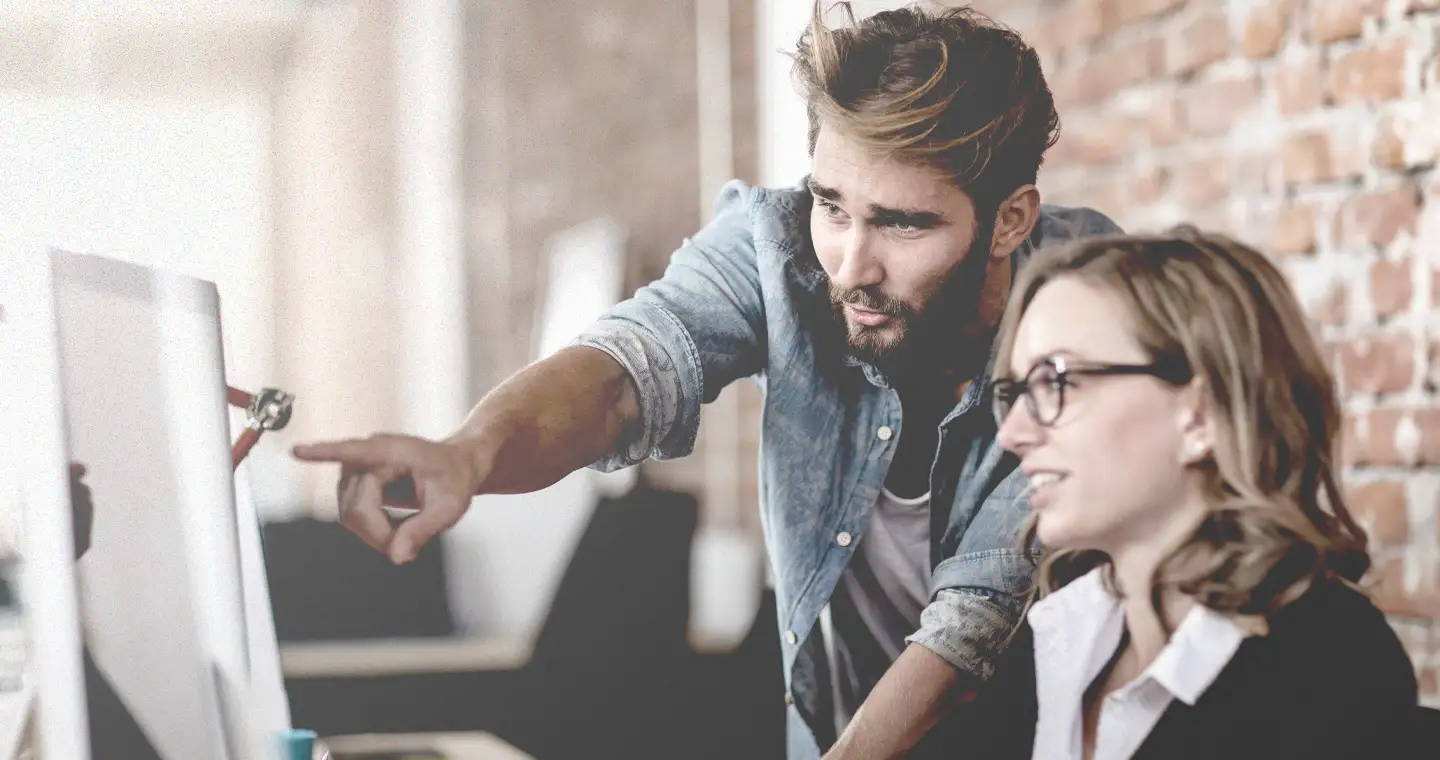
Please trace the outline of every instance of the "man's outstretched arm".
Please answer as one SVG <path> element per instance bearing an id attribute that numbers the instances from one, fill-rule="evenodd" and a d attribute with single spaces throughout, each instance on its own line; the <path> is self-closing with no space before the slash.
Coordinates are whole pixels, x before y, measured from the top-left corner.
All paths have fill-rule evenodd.
<path id="1" fill-rule="evenodd" d="M 1022 605 L 1013 595 L 980 587 L 942 587 L 921 615 L 919 630 L 907 638 L 909 645 L 884 674 L 828 754 L 826 760 L 888 760 L 903 756 L 952 710 L 963 709 L 994 670 L 995 664 L 1008 642 Z M 955 574 L 950 568 L 973 565 L 961 558 L 941 564 L 936 575 L 942 580 L 967 577 Z"/>
<path id="2" fill-rule="evenodd" d="M 519 493 L 542 489 L 614 450 L 640 420 L 640 408 L 634 384 L 622 366 L 606 352 L 586 347 L 572 347 L 534 364 L 506 380 L 480 402 L 455 434 L 439 442 L 408 436 L 380 434 L 361 439 L 297 446 L 293 453 L 302 460 L 338 462 L 343 466 L 337 494 L 342 524 L 397 563 L 408 562 L 429 539 L 458 522 L 476 493 Z M 384 505 L 415 506 L 421 510 L 396 527 L 382 509 Z M 414 490 L 399 500 L 385 486 L 407 480 Z"/>
<path id="3" fill-rule="evenodd" d="M 877 684 L 831 750 L 825 756 L 825 760 L 889 760 L 900 757 L 918 742 L 935 725 L 957 698 L 957 686 L 963 689 L 963 679 L 959 670 L 943 658 L 923 646 L 911 644 L 901 654 Z"/>
<path id="4" fill-rule="evenodd" d="M 456 433 L 441 441 L 391 434 L 297 447 L 293 453 L 302 460 L 342 464 L 338 493 L 341 523 L 395 562 L 408 562 L 427 541 L 456 523 L 479 493 L 524 493 L 547 487 L 585 465 L 607 470 L 634 465 L 650 457 L 667 458 L 690 454 L 698 429 L 701 404 L 736 379 L 757 373 L 764 366 L 764 307 L 749 217 L 750 196 L 737 185 L 726 187 L 712 223 L 674 253 L 664 276 L 614 307 L 574 341 L 574 345 L 517 373 L 485 397 Z M 419 506 L 419 512 L 395 527 L 381 505 Z"/>

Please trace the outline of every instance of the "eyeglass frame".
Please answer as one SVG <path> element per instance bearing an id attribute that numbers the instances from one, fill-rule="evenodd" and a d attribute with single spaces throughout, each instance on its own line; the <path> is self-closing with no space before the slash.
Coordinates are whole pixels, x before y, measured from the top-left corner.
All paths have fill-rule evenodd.
<path id="1" fill-rule="evenodd" d="M 1068 376 L 1151 376 L 1171 384 L 1180 385 L 1190 380 L 1190 369 L 1182 362 L 1160 360 L 1144 364 L 1072 362 L 1064 356 L 1045 357 L 1030 368 L 1022 379 L 998 378 L 992 382 L 992 403 L 997 426 L 1001 425 L 1019 400 L 1023 397 L 1027 411 L 1034 422 L 1042 427 L 1055 426 L 1065 409 L 1065 390 Z M 1049 420 L 1042 419 L 1039 406 L 1030 388 L 1033 376 L 1044 368 L 1049 368 L 1058 381 L 1057 397 L 1054 413 Z"/>

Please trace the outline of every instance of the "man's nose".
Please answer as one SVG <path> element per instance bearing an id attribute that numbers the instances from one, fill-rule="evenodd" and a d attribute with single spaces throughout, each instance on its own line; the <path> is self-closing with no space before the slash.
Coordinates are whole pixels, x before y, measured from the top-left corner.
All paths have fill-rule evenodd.
<path id="1" fill-rule="evenodd" d="M 841 264 L 832 278 L 833 283 L 847 291 L 880 284 L 884 278 L 884 271 L 879 260 L 874 254 L 874 248 L 870 232 L 862 225 L 853 225 L 846 236 Z"/>

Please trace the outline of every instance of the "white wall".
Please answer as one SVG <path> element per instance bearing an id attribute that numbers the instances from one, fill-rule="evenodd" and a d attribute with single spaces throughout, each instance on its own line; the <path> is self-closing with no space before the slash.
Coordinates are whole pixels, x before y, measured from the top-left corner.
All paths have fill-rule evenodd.
<path id="1" fill-rule="evenodd" d="M 233 381 L 241 385 L 259 383 L 270 369 L 269 322 L 264 295 L 268 290 L 269 200 L 268 102 L 258 95 L 226 95 L 180 103 L 141 103 L 95 97 L 0 94 L 0 165 L 6 168 L 0 187 L 0 239 L 7 250 L 33 250 L 35 244 L 94 251 L 143 264 L 162 265 L 219 284 L 231 350 L 227 356 Z"/>
<path id="2" fill-rule="evenodd" d="M 44 251 L 47 246 L 100 253 L 140 264 L 165 267 L 218 283 L 222 298 L 228 383 L 249 389 L 273 383 L 271 254 L 270 110 L 268 94 L 258 90 L 164 99 L 138 99 L 127 95 L 0 93 L 0 166 L 6 167 L 0 190 L 0 250 L 7 253 Z M 287 484 L 273 480 L 257 484 L 261 506 L 279 499 Z"/>

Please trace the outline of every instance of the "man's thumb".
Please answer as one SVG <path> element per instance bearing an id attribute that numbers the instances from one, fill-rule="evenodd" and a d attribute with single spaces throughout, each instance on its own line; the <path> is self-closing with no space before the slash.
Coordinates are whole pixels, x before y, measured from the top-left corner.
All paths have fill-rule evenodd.
<path id="1" fill-rule="evenodd" d="M 413 560 L 424 545 L 447 527 L 449 523 L 448 517 L 441 509 L 433 507 L 423 508 L 413 516 L 403 521 L 397 528 L 390 545 L 389 558 L 396 565 L 404 564 Z"/>

